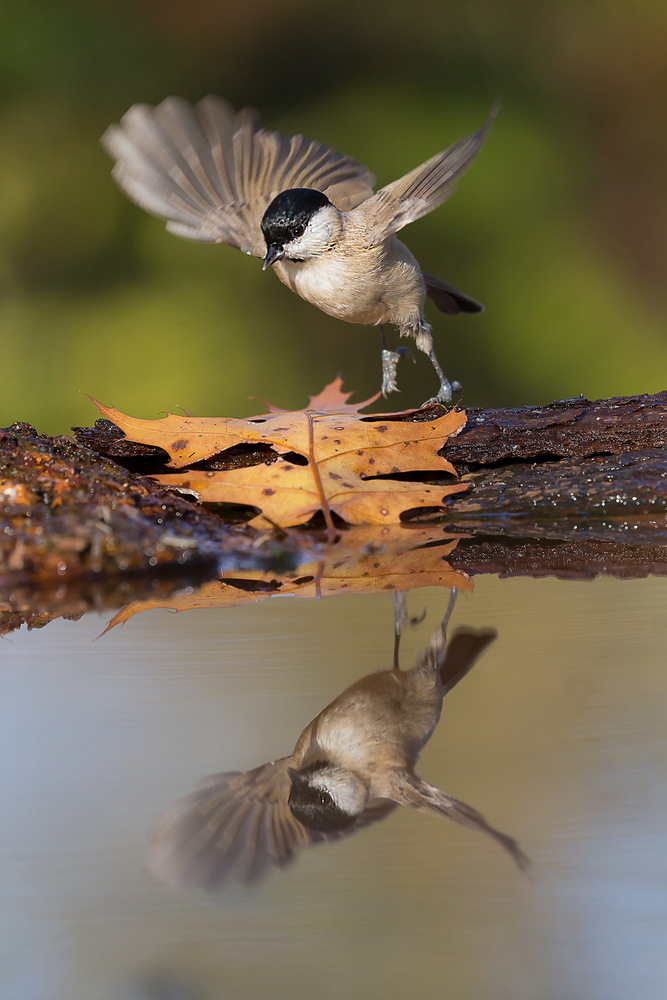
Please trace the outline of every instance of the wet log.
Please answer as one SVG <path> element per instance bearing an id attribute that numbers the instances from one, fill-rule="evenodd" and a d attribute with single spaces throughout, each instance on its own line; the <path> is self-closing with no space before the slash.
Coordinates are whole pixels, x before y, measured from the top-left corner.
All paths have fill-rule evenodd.
<path id="1" fill-rule="evenodd" d="M 187 499 L 168 492 L 146 477 L 164 468 L 166 453 L 127 440 L 113 424 L 99 419 L 94 428 L 74 429 L 77 441 L 66 437 L 50 438 L 21 423 L 0 432 L 0 608 L 12 622 L 19 619 L 38 625 L 59 613 L 78 614 L 91 607 L 114 607 L 126 597 L 157 590 L 164 593 L 216 576 L 222 568 L 271 568 L 276 574 L 301 562 L 304 550 L 322 543 L 313 533 L 267 531 L 264 536 L 241 525 L 233 525 Z M 471 491 L 445 500 L 444 523 L 461 538 L 450 560 L 453 568 L 464 572 L 588 577 L 600 573 L 629 576 L 667 573 L 667 391 L 658 394 L 594 401 L 578 398 L 539 406 L 497 410 L 467 410 L 467 426 L 442 449 Z M 271 460 L 240 447 L 210 460 L 211 467 L 226 468 Z M 425 411 L 412 419 L 431 418 Z M 383 546 L 379 527 L 377 546 Z"/>
<path id="2" fill-rule="evenodd" d="M 667 390 L 656 394 L 614 398 L 592 401 L 582 397 L 552 402 L 548 405 L 498 409 L 466 408 L 467 420 L 465 428 L 447 444 L 447 457 L 459 467 L 470 470 L 484 466 L 505 465 L 515 462 L 547 462 L 564 458 L 583 459 L 588 457 L 666 448 L 667 442 Z"/>
<path id="3" fill-rule="evenodd" d="M 620 398 L 592 402 L 580 398 L 555 402 L 547 406 L 469 412 L 465 430 L 447 443 L 445 454 L 472 489 L 451 508 L 451 522 L 479 534 L 565 541 L 577 540 L 618 545 L 661 545 L 667 542 L 667 391 L 659 394 Z"/>
<path id="4" fill-rule="evenodd" d="M 16 423 L 0 432 L 0 589 L 9 583 L 14 588 L 39 585 L 56 580 L 61 587 L 74 578 L 87 577 L 99 587 L 99 581 L 135 574 L 154 577 L 211 577 L 223 566 L 243 568 L 285 567 L 294 564 L 295 544 L 269 531 L 263 536 L 244 527 L 225 524 L 219 517 L 165 490 L 147 478 L 138 475 L 65 437 L 40 436 L 28 423 Z"/>

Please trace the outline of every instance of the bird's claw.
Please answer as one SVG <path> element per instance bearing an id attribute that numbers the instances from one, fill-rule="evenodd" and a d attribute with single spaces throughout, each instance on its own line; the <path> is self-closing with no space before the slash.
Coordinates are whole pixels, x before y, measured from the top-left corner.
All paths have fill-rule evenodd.
<path id="1" fill-rule="evenodd" d="M 384 348 L 381 353 L 382 359 L 382 395 L 386 398 L 389 393 L 399 391 L 396 380 L 397 368 L 401 355 L 398 351 L 394 351 Z"/>
<path id="2" fill-rule="evenodd" d="M 460 392 L 462 388 L 461 383 L 455 381 L 450 384 L 447 380 L 443 380 L 441 384 L 440 390 L 436 396 L 430 398 L 423 403 L 420 408 L 423 409 L 433 405 L 439 405 L 444 406 L 451 402 L 453 392 Z"/>

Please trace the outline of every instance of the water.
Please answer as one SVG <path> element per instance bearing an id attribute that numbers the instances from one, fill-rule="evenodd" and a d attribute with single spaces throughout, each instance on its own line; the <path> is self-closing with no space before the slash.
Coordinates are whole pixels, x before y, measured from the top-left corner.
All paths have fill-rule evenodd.
<path id="1" fill-rule="evenodd" d="M 344 841 L 303 851 L 295 864 L 251 888 L 233 883 L 220 895 L 178 894 L 151 878 L 143 868 L 147 831 L 166 807 L 211 771 L 244 770 L 290 752 L 303 726 L 349 684 L 372 671 L 392 666 L 393 619 L 391 594 L 353 594 L 316 600 L 276 597 L 242 607 L 183 612 L 147 611 L 96 640 L 111 615 L 88 614 L 79 622 L 56 621 L 41 630 L 18 632 L 0 644 L 0 781 L 3 803 L 0 827 L 0 996 L 5 1000 L 201 1000 L 300 997 L 465 998 L 469 1000 L 654 1000 L 667 989 L 667 789 L 667 673 L 665 667 L 667 581 L 661 579 L 572 581 L 482 578 L 457 603 L 451 624 L 497 628 L 498 639 L 444 702 L 443 716 L 417 767 L 422 777 L 479 809 L 497 827 L 517 838 L 532 860 L 531 875 L 522 875 L 491 838 L 404 808 Z M 408 609 L 427 618 L 405 634 L 400 658 L 405 668 L 427 643 L 446 606 L 448 591 L 435 587 L 408 593 Z"/>

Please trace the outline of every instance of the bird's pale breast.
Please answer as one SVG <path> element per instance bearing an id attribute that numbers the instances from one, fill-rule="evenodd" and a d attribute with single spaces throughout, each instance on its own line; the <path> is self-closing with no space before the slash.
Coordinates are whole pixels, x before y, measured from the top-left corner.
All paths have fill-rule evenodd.
<path id="1" fill-rule="evenodd" d="M 424 287 L 419 267 L 409 251 L 395 239 L 382 246 L 349 252 L 339 248 L 305 261 L 280 260 L 274 268 L 279 278 L 301 297 L 326 313 L 344 321 L 366 325 L 399 322 L 399 315 L 408 314 L 420 315 L 424 296 Z M 396 252 L 395 243 L 406 253 Z"/>

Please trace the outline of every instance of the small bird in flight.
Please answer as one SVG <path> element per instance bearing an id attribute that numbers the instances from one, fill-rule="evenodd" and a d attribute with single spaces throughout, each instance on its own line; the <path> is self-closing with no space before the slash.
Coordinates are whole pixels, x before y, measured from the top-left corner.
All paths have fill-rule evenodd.
<path id="1" fill-rule="evenodd" d="M 138 103 L 104 133 L 102 144 L 116 161 L 112 175 L 129 198 L 150 213 L 167 220 L 167 230 L 185 238 L 216 243 L 224 242 L 263 260 L 263 270 L 271 267 L 285 285 L 327 314 L 352 323 L 381 327 L 384 395 L 396 390 L 396 369 L 400 353 L 387 350 L 383 325 L 393 324 L 430 358 L 440 381 L 439 393 L 428 402 L 450 402 L 453 391 L 435 355 L 431 330 L 423 315 L 426 296 L 443 314 L 481 312 L 482 305 L 450 285 L 423 272 L 409 249 L 394 235 L 405 226 L 432 211 L 453 193 L 457 182 L 477 154 L 496 115 L 497 104 L 481 128 L 374 193 L 375 177 L 360 163 L 301 135 L 287 136 L 264 129 L 248 108 L 236 114 L 228 103 L 219 97 L 207 96 L 194 107 L 181 98 L 169 97 L 155 108 Z"/>

